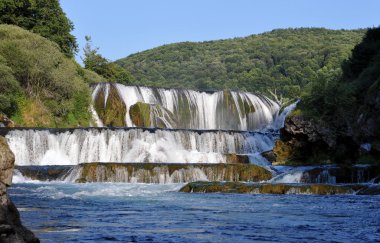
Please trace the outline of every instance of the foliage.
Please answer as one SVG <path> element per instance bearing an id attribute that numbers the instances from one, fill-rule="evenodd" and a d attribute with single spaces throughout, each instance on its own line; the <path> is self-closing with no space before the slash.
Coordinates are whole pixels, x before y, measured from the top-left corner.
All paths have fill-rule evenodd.
<path id="1" fill-rule="evenodd" d="M 84 56 L 83 61 L 86 69 L 93 71 L 104 78 L 109 82 L 116 82 L 126 84 L 130 83 L 133 77 L 125 70 L 116 64 L 111 62 L 98 53 L 99 48 L 92 48 L 91 36 L 86 36 L 86 41 L 87 41 L 86 45 L 84 49 Z"/>
<path id="2" fill-rule="evenodd" d="M 11 68 L 6 65 L 6 61 L 0 54 L 0 113 L 3 113 L 12 115 L 16 112 L 17 108 L 17 96 L 21 93 L 21 89 L 18 82 L 17 81 L 14 76 Z"/>
<path id="3" fill-rule="evenodd" d="M 128 71 L 135 77 L 134 84 L 151 86 L 206 89 L 227 89 L 258 92 L 266 94 L 276 91 L 277 95 L 289 98 L 299 97 L 302 91 L 309 83 L 322 75 L 336 75 L 340 69 L 341 62 L 348 57 L 352 48 L 361 40 L 365 30 L 330 30 L 319 28 L 301 28 L 299 29 L 281 29 L 257 35 L 240 38 L 216 41 L 210 41 L 198 43 L 188 42 L 166 45 L 129 56 L 116 62 Z"/>
<path id="4" fill-rule="evenodd" d="M 0 111 L 5 112 L 9 116 L 14 116 L 18 125 L 33 126 L 62 126 L 66 127 L 80 124 L 87 125 L 90 118 L 90 114 L 88 110 L 88 105 L 90 102 L 90 91 L 88 86 L 78 72 L 78 66 L 73 60 L 66 57 L 59 49 L 56 44 L 38 35 L 34 34 L 15 26 L 7 25 L 0 25 L 0 64 L 0 72 L 4 73 L 8 76 L 0 76 L 0 82 L 7 84 L 0 87 L 0 95 L 7 98 L 1 100 Z"/>
<path id="5" fill-rule="evenodd" d="M 317 79 L 312 82 L 310 93 L 305 92 L 301 106 L 307 115 L 324 122 L 333 126 L 342 126 L 342 122 L 350 129 L 354 128 L 351 126 L 356 123 L 359 110 L 363 110 L 363 107 L 370 96 L 376 95 L 375 91 L 379 88 L 380 78 L 380 27 L 368 30 L 362 42 L 355 46 L 353 50 L 352 55 L 349 59 L 343 62 L 342 67 L 343 72 L 332 75 L 325 75 L 321 74 Z"/>
<path id="6" fill-rule="evenodd" d="M 60 47 L 62 52 L 64 52 L 67 56 L 72 57 L 76 52 L 78 48 L 75 37 L 69 33 L 74 29 L 73 24 L 66 16 L 59 4 L 59 0 L 2 0 L 0 3 L 0 24 L 9 24 L 16 25 L 41 35 L 57 43 Z"/>

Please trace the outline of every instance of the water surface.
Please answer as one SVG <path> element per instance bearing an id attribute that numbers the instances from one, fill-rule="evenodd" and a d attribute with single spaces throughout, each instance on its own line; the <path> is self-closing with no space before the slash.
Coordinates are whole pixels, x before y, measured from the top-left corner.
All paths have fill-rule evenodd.
<path id="1" fill-rule="evenodd" d="M 33 230 L 43 242 L 105 242 L 109 241 L 132 242 L 250 242 L 254 241 L 267 242 L 373 242 L 380 241 L 380 196 L 359 196 L 353 195 L 331 196 L 301 195 L 190 194 L 175 192 L 182 186 L 178 184 L 161 185 L 157 184 L 117 184 L 107 183 L 81 184 L 59 183 L 25 183 L 23 184 L 14 184 L 9 190 L 12 199 L 20 211 L 24 225 Z"/>

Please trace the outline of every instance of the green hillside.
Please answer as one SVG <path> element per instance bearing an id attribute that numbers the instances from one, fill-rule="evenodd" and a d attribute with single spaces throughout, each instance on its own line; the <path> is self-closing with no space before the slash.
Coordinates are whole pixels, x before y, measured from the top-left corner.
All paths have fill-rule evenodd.
<path id="1" fill-rule="evenodd" d="M 0 115 L 3 113 L 15 121 L 16 125 L 20 126 L 43 127 L 74 127 L 78 125 L 88 125 L 91 119 L 90 113 L 88 108 L 90 101 L 90 89 L 88 83 L 92 82 L 100 78 L 97 75 L 90 71 L 82 69 L 73 59 L 69 58 L 62 52 L 57 44 L 39 35 L 35 34 L 16 26 L 10 25 L 0 25 Z"/>
<path id="2" fill-rule="evenodd" d="M 224 89 L 241 90 L 268 93 L 268 89 L 288 97 L 295 97 L 300 96 L 303 89 L 307 84 L 321 76 L 326 77 L 340 75 L 341 71 L 341 62 L 349 57 L 352 49 L 363 37 L 365 30 L 330 30 L 319 28 L 302 28 L 298 29 L 281 29 L 257 35 L 252 35 L 248 37 L 196 43 L 192 42 L 186 42 L 166 45 L 139 53 L 131 55 L 116 62 L 132 74 L 135 79 L 133 84 L 161 87 L 174 87 L 204 89 Z"/>

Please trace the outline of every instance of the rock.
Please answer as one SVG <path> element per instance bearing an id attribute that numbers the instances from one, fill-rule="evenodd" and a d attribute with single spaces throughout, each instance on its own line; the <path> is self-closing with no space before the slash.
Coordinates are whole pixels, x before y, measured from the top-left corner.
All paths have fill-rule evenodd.
<path id="1" fill-rule="evenodd" d="M 11 243 L 16 242 L 39 242 L 32 232 L 22 226 L 19 213 L 17 209 L 13 203 L 10 199 L 7 194 L 7 188 L 5 188 L 11 184 L 14 164 L 14 155 L 10 150 L 8 146 L 4 137 L 0 137 L 0 202 L 0 242 L 7 242 Z"/>
<path id="2" fill-rule="evenodd" d="M 73 166 L 68 165 L 58 166 L 52 165 L 54 166 L 18 166 L 14 169 L 16 169 L 25 177 L 29 178 L 33 180 L 45 181 L 62 180 L 70 171 L 73 167 Z"/>
<path id="3" fill-rule="evenodd" d="M 375 181 L 380 175 L 380 166 L 376 165 L 362 166 L 351 166 L 344 166 L 319 167 L 308 170 L 304 172 L 301 179 L 301 183 L 367 183 Z"/>
<path id="4" fill-rule="evenodd" d="M 15 127 L 15 126 L 14 122 L 10 119 L 4 114 L 0 113 L 0 127 Z"/>
<path id="5" fill-rule="evenodd" d="M 193 182 L 189 183 L 180 189 L 180 192 L 193 193 L 237 193 L 260 194 L 311 194 L 324 195 L 347 194 L 352 194 L 358 190 L 362 190 L 368 186 L 364 185 L 343 185 L 345 186 L 337 185 L 311 184 L 258 184 L 235 182 Z"/>
<path id="6" fill-rule="evenodd" d="M 227 163 L 232 164 L 248 164 L 250 163 L 249 156 L 247 155 L 231 154 L 226 154 L 226 159 Z"/>
<path id="7" fill-rule="evenodd" d="M 272 178 L 271 172 L 262 167 L 251 164 L 174 164 L 170 163 L 166 164 L 142 163 L 85 163 L 76 167 L 75 170 L 79 171 L 79 176 L 75 181 L 80 183 L 87 182 L 127 182 L 150 183 L 183 183 L 200 180 L 223 181 L 248 181 L 255 182 L 267 180 Z"/>
<path id="8" fill-rule="evenodd" d="M 94 100 L 94 107 L 99 117 L 105 126 L 116 127 L 123 127 L 126 125 L 125 118 L 127 110 L 126 106 L 124 102 L 120 96 L 117 89 L 114 84 L 109 84 L 109 86 L 103 86 L 98 92 Z M 107 101 L 105 99 L 107 95 Z"/>
<path id="9" fill-rule="evenodd" d="M 261 157 L 262 156 L 270 162 L 272 162 L 270 163 L 276 162 L 276 156 L 273 150 L 269 150 L 271 151 L 268 151 L 261 153 Z"/>
<path id="10" fill-rule="evenodd" d="M 5 138 L 0 136 L 0 182 L 1 182 L 6 185 L 9 186 L 11 185 L 12 181 L 13 172 L 15 159 L 14 155 L 10 149 Z"/>
<path id="11" fill-rule="evenodd" d="M 137 102 L 137 103 L 131 106 L 129 112 L 130 118 L 133 123 L 134 124 L 139 127 L 148 127 L 169 128 L 177 128 L 177 122 L 172 112 L 165 108 L 159 105 L 155 104 L 150 104 L 141 102 Z"/>
<path id="12" fill-rule="evenodd" d="M 356 193 L 358 194 L 356 195 L 380 195 L 380 186 L 378 185 L 372 185 L 374 186 L 370 186 L 366 188 L 364 188 Z"/>
<path id="13" fill-rule="evenodd" d="M 130 117 L 133 123 L 134 124 L 138 127 L 150 127 L 151 125 L 151 116 L 150 118 L 151 109 L 150 104 L 145 103 L 141 102 L 137 102 L 137 103 L 131 106 L 129 110 Z"/>
<path id="14" fill-rule="evenodd" d="M 276 156 L 276 160 L 273 164 L 291 164 L 295 165 L 314 164 L 322 164 L 331 163 L 331 161 L 338 163 L 353 163 L 358 156 L 359 146 L 354 142 L 353 137 L 349 134 L 341 133 L 337 134 L 338 129 L 329 127 L 325 124 L 321 124 L 315 121 L 295 112 L 285 119 L 285 127 L 280 130 L 280 140 L 276 142 L 273 152 Z"/>

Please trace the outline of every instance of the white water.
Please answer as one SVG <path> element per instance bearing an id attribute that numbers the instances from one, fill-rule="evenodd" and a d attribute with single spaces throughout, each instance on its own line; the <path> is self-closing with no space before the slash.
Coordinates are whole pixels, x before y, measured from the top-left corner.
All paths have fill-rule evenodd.
<path id="1" fill-rule="evenodd" d="M 226 163 L 226 154 L 256 154 L 266 151 L 273 146 L 272 134 L 227 132 L 223 131 L 207 132 L 184 130 L 159 130 L 151 131 L 139 129 L 99 129 L 86 129 L 62 130 L 54 133 L 47 130 L 38 130 L 28 129 L 11 131 L 6 135 L 10 148 L 15 153 L 16 165 L 74 165 L 84 162 L 146 162 L 169 163 Z"/>
<path id="2" fill-rule="evenodd" d="M 212 172 L 212 169 L 203 170 L 199 168 L 194 167 L 177 169 L 171 175 L 167 166 L 162 167 L 158 166 L 152 170 L 140 169 L 134 169 L 130 175 L 128 169 L 121 167 L 116 167 L 113 172 L 102 166 L 98 166 L 96 169 L 96 173 L 95 178 L 91 179 L 92 182 L 104 182 L 127 183 L 148 183 L 161 184 L 184 183 L 192 182 L 197 181 L 223 181 L 225 175 L 218 175 Z M 82 170 L 79 166 L 75 166 L 69 175 L 65 178 L 65 182 L 74 182 L 82 177 Z M 231 174 L 231 180 L 233 179 Z"/>
<path id="3" fill-rule="evenodd" d="M 42 182 L 37 180 L 33 180 L 30 178 L 26 177 L 23 175 L 22 174 L 19 170 L 15 169 L 13 171 L 12 183 L 40 183 Z"/>
<path id="4" fill-rule="evenodd" d="M 127 111 L 125 122 L 128 127 L 134 127 L 129 114 L 130 107 L 138 102 L 159 105 L 163 107 L 177 118 L 177 123 L 169 122 L 164 116 L 158 117 L 170 128 L 205 129 L 255 130 L 263 128 L 272 123 L 278 115 L 280 107 L 277 103 L 265 97 L 255 95 L 251 93 L 244 92 L 222 91 L 210 93 L 191 90 L 152 88 L 146 87 L 127 86 L 120 84 L 106 84 L 103 83 L 95 85 L 92 96 L 94 102 L 102 91 L 105 97 L 104 104 L 105 108 L 109 96 L 110 88 L 115 88 L 125 105 Z M 247 107 L 254 108 L 255 112 L 248 112 Z M 231 109 L 237 112 L 237 117 L 230 113 Z M 225 107 L 224 102 L 230 103 L 231 108 Z M 157 118 L 157 114 L 151 114 L 151 117 Z M 182 117 L 183 112 L 190 117 Z M 98 116 L 96 114 L 93 119 L 98 120 Z M 227 101 L 226 96 L 233 100 Z M 96 124 L 102 126 L 101 121 Z"/>

